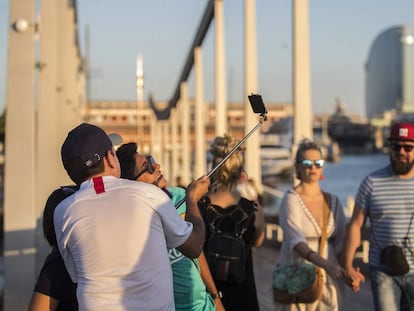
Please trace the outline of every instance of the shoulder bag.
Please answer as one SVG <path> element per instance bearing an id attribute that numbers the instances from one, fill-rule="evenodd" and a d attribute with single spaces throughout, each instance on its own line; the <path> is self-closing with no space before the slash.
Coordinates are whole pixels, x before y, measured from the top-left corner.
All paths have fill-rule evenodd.
<path id="1" fill-rule="evenodd" d="M 404 275 L 409 272 L 410 268 L 405 255 L 403 247 L 396 245 L 391 245 L 382 249 L 380 255 L 380 262 L 384 265 L 386 270 L 385 272 L 391 276 L 400 276 Z M 414 214 L 414 212 L 411 216 L 409 225 L 406 236 L 404 238 L 403 244 L 411 253 L 411 250 L 408 245 L 409 234 Z M 378 244 L 375 237 L 373 227 L 371 230 L 375 241 L 378 246 Z"/>

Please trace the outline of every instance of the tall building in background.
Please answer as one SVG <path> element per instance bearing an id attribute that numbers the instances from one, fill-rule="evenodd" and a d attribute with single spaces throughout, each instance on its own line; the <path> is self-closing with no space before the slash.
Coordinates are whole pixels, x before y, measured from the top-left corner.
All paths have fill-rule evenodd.
<path id="1" fill-rule="evenodd" d="M 374 41 L 370 49 L 366 66 L 366 113 L 368 118 L 381 116 L 386 111 L 394 110 L 398 114 L 412 112 L 414 111 L 414 105 L 412 99 L 412 46 L 414 39 L 411 31 L 408 26 L 397 26 L 386 30 L 379 35 Z"/>

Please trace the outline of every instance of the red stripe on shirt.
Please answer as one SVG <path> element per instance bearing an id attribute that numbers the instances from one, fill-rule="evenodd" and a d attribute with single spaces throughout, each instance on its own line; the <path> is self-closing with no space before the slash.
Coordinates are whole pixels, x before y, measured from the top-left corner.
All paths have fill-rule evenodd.
<path id="1" fill-rule="evenodd" d="M 103 179 L 100 175 L 100 177 L 94 177 L 93 180 L 94 188 L 97 194 L 105 192 L 105 188 L 104 186 Z"/>

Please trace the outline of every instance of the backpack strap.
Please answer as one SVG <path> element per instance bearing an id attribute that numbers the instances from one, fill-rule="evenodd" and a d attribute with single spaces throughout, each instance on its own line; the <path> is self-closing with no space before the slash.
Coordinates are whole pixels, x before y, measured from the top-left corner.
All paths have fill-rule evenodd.
<path id="1" fill-rule="evenodd" d="M 205 221 L 208 225 L 209 229 L 211 233 L 215 233 L 216 232 L 216 228 L 215 224 L 218 218 L 222 216 L 223 214 L 215 208 L 214 207 L 211 203 L 211 201 L 209 197 L 208 196 L 204 196 L 198 203 L 202 214 Z"/>
<path id="2" fill-rule="evenodd" d="M 249 224 L 250 226 L 251 221 L 255 214 L 257 204 L 253 201 L 251 201 L 243 197 L 239 200 L 239 207 L 243 209 L 248 215 L 247 219 L 244 221 L 239 222 L 240 237 L 242 237 L 245 232 L 248 228 Z"/>
<path id="3" fill-rule="evenodd" d="M 212 205 L 210 200 L 207 196 L 203 201 L 204 209 L 204 214 L 207 220 L 211 233 L 221 233 L 222 231 L 221 226 L 223 221 L 230 219 L 233 223 L 233 234 L 237 237 L 241 238 L 245 232 L 248 228 L 255 213 L 256 209 L 256 203 L 252 201 L 242 198 L 239 201 L 236 208 L 235 208 L 229 213 L 224 213 L 219 209 Z"/>

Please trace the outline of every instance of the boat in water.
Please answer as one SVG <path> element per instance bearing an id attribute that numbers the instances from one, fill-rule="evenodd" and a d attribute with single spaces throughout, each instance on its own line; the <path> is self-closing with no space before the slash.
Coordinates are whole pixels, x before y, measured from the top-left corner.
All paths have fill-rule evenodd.
<path id="1" fill-rule="evenodd" d="M 261 162 L 262 174 L 262 178 L 291 174 L 293 167 L 293 161 L 290 149 L 282 145 L 278 144 L 262 144 L 260 151 Z"/>

